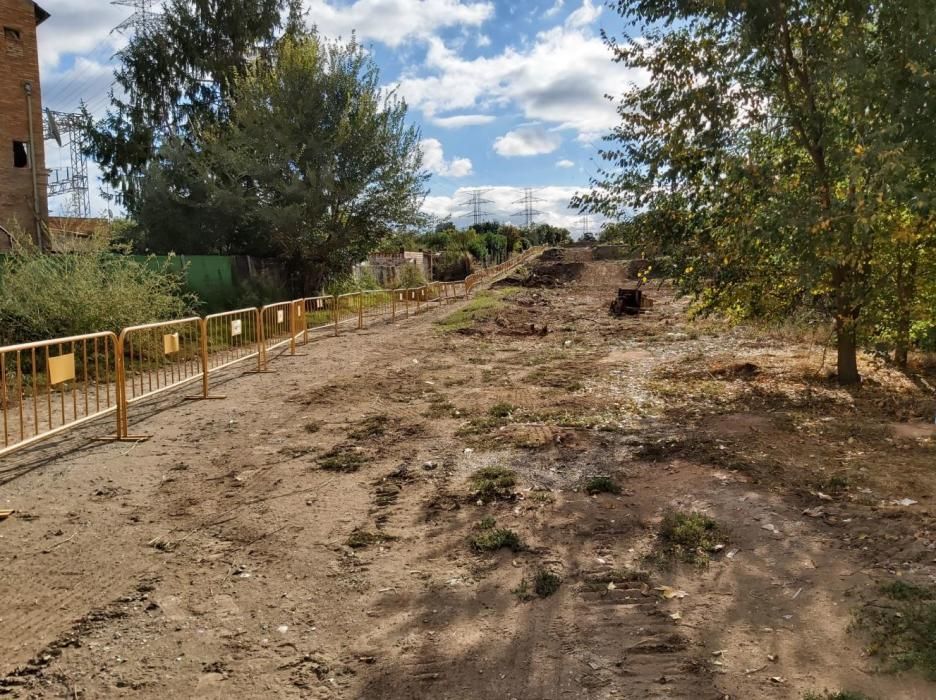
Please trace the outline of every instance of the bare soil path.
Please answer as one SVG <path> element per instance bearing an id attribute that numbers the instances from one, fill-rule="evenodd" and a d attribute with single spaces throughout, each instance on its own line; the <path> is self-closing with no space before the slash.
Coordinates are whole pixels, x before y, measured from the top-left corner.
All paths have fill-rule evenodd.
<path id="1" fill-rule="evenodd" d="M 798 341 L 691 321 L 667 287 L 652 290 L 653 312 L 638 319 L 612 319 L 605 311 L 617 287 L 627 282 L 625 264 L 590 261 L 586 251 L 548 256 L 518 290 L 495 289 L 496 305 L 457 332 L 446 332 L 434 322 L 466 304 L 398 324 L 321 340 L 274 362 L 276 375 L 231 375 L 220 389 L 227 400 L 184 404 L 177 395 L 140 411 L 132 431 L 154 435 L 140 445 L 87 445 L 76 435 L 0 465 L 0 507 L 18 511 L 0 525 L 0 691 L 18 697 L 544 698 L 802 698 L 807 691 L 848 689 L 881 698 L 936 698 L 936 686 L 914 672 L 883 673 L 852 624 L 854 609 L 875 600 L 879 584 L 896 576 L 926 582 L 936 572 L 933 536 L 935 437 L 920 417 L 933 410 L 932 397 L 882 364 L 865 364 L 869 387 L 850 395 L 817 374 L 822 351 Z M 705 512 L 724 529 L 724 541 L 703 566 L 663 560 L 658 554 L 660 521 L 668 511 Z M 485 519 L 517 533 L 525 546 L 481 554 L 469 546 Z M 492 500 L 474 493 L 468 479 L 490 465 L 514 471 L 517 483 Z M 556 573 L 562 582 L 551 597 L 536 596 L 531 585 L 540 570 Z M 582 486 L 594 476 L 609 476 L 622 492 L 588 495 Z"/>

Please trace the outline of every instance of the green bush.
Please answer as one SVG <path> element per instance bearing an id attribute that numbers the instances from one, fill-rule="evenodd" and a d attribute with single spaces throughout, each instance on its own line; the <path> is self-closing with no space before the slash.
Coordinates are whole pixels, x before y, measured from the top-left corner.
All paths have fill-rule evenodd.
<path id="1" fill-rule="evenodd" d="M 161 265 L 143 264 L 111 250 L 107 239 L 100 237 L 89 241 L 81 249 L 61 254 L 44 254 L 31 245 L 18 245 L 15 251 L 0 257 L 0 345 L 105 331 L 119 332 L 122 328 L 149 322 L 178 319 L 190 315 L 197 304 L 197 297 L 184 291 L 184 272 L 171 271 L 169 261 Z"/>

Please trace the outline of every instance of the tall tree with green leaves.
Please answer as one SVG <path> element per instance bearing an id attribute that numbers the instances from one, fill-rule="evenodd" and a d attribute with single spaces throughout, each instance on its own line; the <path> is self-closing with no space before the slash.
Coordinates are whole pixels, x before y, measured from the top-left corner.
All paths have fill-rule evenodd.
<path id="1" fill-rule="evenodd" d="M 267 59 L 279 35 L 300 31 L 302 20 L 300 0 L 166 0 L 161 13 L 138 27 L 126 46 L 117 54 L 118 66 L 115 72 L 116 89 L 112 92 L 110 108 L 104 118 L 95 123 L 87 113 L 88 154 L 102 166 L 104 181 L 122 194 L 122 201 L 131 213 L 135 213 L 140 179 L 159 147 L 171 137 L 185 141 L 193 140 L 198 129 L 207 127 L 225 118 L 237 79 L 254 61 Z"/>
<path id="2" fill-rule="evenodd" d="M 766 0 L 759 2 L 696 0 L 618 0 L 617 11 L 643 32 L 639 41 L 607 39 L 616 61 L 647 76 L 646 82 L 627 91 L 619 105 L 620 122 L 602 153 L 607 165 L 593 183 L 593 190 L 573 201 L 580 208 L 617 217 L 662 222 L 660 245 L 681 264 L 680 284 L 699 295 L 708 306 L 748 315 L 781 315 L 805 301 L 825 309 L 834 321 L 840 383 L 858 382 L 857 350 L 862 312 L 874 299 L 879 252 L 894 242 L 895 230 L 882 213 L 894 204 L 893 177 L 919 169 L 930 143 L 921 133 L 912 149 L 899 146 L 901 130 L 936 117 L 936 102 L 931 98 L 934 62 L 932 0 L 897 0 L 883 4 L 864 0 Z M 633 226 L 626 231 L 644 238 L 655 227 Z"/>
<path id="3" fill-rule="evenodd" d="M 292 33 L 275 44 L 269 60 L 256 60 L 234 79 L 226 118 L 194 130 L 191 139 L 170 137 L 148 166 L 137 206 L 139 223 L 162 245 L 187 241 L 187 253 L 200 242 L 213 251 L 279 255 L 287 264 L 298 289 L 317 291 L 328 278 L 345 273 L 390 235 L 418 223 L 428 175 L 423 171 L 418 129 L 408 124 L 406 103 L 381 88 L 376 64 L 353 39 L 347 43 L 326 41 L 313 33 Z"/>

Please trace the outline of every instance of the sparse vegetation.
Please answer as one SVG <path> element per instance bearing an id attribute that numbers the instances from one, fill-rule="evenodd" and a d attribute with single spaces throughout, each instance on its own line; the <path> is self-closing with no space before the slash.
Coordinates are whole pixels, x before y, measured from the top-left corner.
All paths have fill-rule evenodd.
<path id="1" fill-rule="evenodd" d="M 318 465 L 322 470 L 344 473 L 350 473 L 358 471 L 367 461 L 364 455 L 351 448 L 339 446 L 322 456 L 318 461 Z"/>
<path id="2" fill-rule="evenodd" d="M 369 417 L 358 423 L 356 428 L 349 433 L 350 438 L 356 440 L 364 440 L 377 438 L 383 436 L 387 431 L 390 421 L 389 417 L 381 414 Z"/>
<path id="3" fill-rule="evenodd" d="M 504 402 L 500 402 L 491 407 L 488 412 L 491 417 L 501 419 L 510 417 L 512 413 L 516 410 L 516 407 L 509 403 Z"/>
<path id="4" fill-rule="evenodd" d="M 919 585 L 899 580 L 881 586 L 880 591 L 886 600 L 868 603 L 856 611 L 854 628 L 867 634 L 870 640 L 868 652 L 884 661 L 884 668 L 891 671 L 916 670 L 931 680 L 936 679 L 936 587 Z"/>
<path id="5" fill-rule="evenodd" d="M 497 528 L 495 519 L 488 517 L 481 521 L 476 528 L 475 532 L 469 537 L 469 543 L 474 550 L 480 552 L 490 552 L 497 551 L 503 548 L 507 548 L 514 552 L 520 552 L 524 547 L 521 537 L 514 531 L 506 528 Z"/>
<path id="6" fill-rule="evenodd" d="M 614 479 L 608 476 L 595 476 L 588 479 L 585 484 L 585 490 L 588 494 L 593 495 L 601 493 L 620 494 L 620 488 L 614 480 Z"/>
<path id="7" fill-rule="evenodd" d="M 507 468 L 499 466 L 488 466 L 480 469 L 473 474 L 470 480 L 473 495 L 484 501 L 502 500 L 512 498 L 514 494 L 513 489 L 517 482 L 515 473 Z"/>
<path id="8" fill-rule="evenodd" d="M 675 559 L 697 565 L 708 564 L 710 554 L 718 545 L 724 545 L 727 540 L 727 535 L 713 518 L 698 512 L 670 511 L 664 515 L 657 538 L 657 553 L 666 558 Z"/>
<path id="9" fill-rule="evenodd" d="M 848 691 L 825 691 L 821 692 L 808 692 L 803 696 L 803 700 L 871 700 L 873 699 L 863 693 Z"/>
<path id="10" fill-rule="evenodd" d="M 318 433 L 321 429 L 321 424 L 317 421 L 312 420 L 307 422 L 304 426 L 305 431 L 311 434 Z"/>
<path id="11" fill-rule="evenodd" d="M 533 590 L 539 596 L 544 598 L 553 595 L 560 587 L 562 580 L 559 575 L 546 569 L 538 569 L 535 573 L 533 579 Z"/>

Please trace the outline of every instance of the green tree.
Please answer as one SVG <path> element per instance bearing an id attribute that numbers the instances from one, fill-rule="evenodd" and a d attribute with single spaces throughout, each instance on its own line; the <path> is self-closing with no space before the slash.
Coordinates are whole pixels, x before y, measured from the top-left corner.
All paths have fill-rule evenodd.
<path id="1" fill-rule="evenodd" d="M 617 11 L 644 30 L 642 41 L 608 40 L 616 61 L 647 74 L 650 80 L 629 90 L 619 104 L 620 121 L 602 154 L 608 165 L 593 182 L 594 190 L 573 201 L 580 208 L 622 218 L 667 221 L 662 246 L 683 264 L 680 284 L 699 295 L 708 306 L 751 315 L 781 314 L 805 299 L 828 311 L 836 328 L 839 380 L 846 385 L 858 382 L 857 349 L 862 310 L 873 302 L 880 252 L 894 243 L 895 229 L 883 214 L 895 202 L 921 195 L 919 186 L 897 194 L 892 185 L 894 176 L 903 178 L 929 161 L 933 139 L 921 128 L 936 115 L 936 102 L 929 98 L 934 67 L 932 2 L 920 0 L 875 3 L 868 0 L 767 0 L 757 3 L 692 0 L 618 0 Z M 649 227 L 637 226 L 629 233 L 646 237 Z"/>
<path id="2" fill-rule="evenodd" d="M 328 42 L 314 34 L 288 36 L 277 44 L 269 61 L 256 60 L 234 81 L 228 119 L 200 130 L 194 143 L 172 136 L 148 167 L 138 206 L 139 223 L 166 243 L 185 241 L 189 252 L 200 245 L 223 252 L 277 253 L 286 261 L 297 285 L 308 291 L 319 289 L 328 278 L 344 273 L 388 237 L 418 222 L 427 174 L 422 171 L 418 129 L 406 124 L 406 105 L 394 95 L 383 93 L 375 64 L 353 39 L 350 43 Z"/>
<path id="3" fill-rule="evenodd" d="M 279 34 L 301 32 L 302 17 L 300 0 L 167 0 L 161 13 L 139 29 L 124 48 L 119 51 L 115 82 L 119 89 L 112 92 L 110 109 L 104 118 L 95 124 L 86 110 L 88 152 L 102 167 L 104 181 L 121 193 L 123 203 L 134 214 L 140 180 L 161 145 L 172 136 L 187 143 L 196 140 L 198 130 L 225 120 L 237 79 L 253 61 L 268 59 Z"/>

